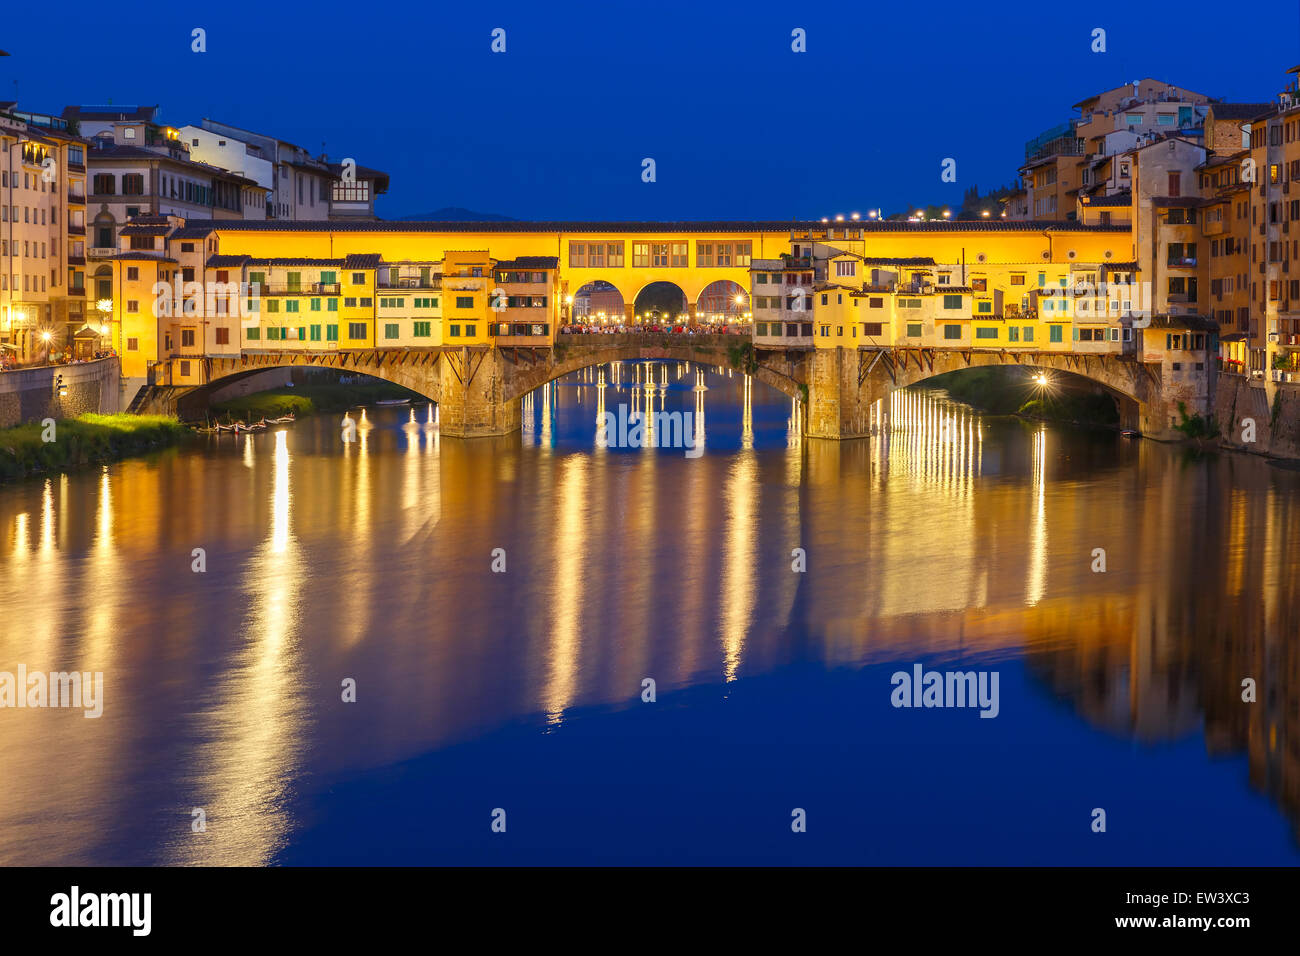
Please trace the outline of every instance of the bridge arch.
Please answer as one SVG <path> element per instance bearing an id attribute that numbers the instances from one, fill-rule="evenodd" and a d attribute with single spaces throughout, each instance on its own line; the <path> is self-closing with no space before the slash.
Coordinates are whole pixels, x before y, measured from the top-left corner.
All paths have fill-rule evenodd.
<path id="1" fill-rule="evenodd" d="M 636 335 L 566 335 L 557 349 L 554 362 L 519 368 L 503 398 L 513 401 L 550 382 L 585 368 L 623 361 L 658 360 L 694 362 L 723 370 L 736 368 L 732 361 L 732 349 L 741 349 L 750 341 L 746 337 L 730 335 L 647 335 L 638 343 Z M 790 397 L 804 397 L 802 362 L 781 358 L 760 365 L 753 373 L 754 378 Z"/>
<path id="2" fill-rule="evenodd" d="M 653 324 L 655 320 L 650 318 L 651 313 L 658 311 L 662 314 L 658 321 L 663 324 L 686 324 L 690 313 L 690 299 L 682 287 L 675 282 L 661 279 L 645 283 L 641 286 L 633 300 L 633 311 L 634 321 L 648 321 Z"/>
<path id="3" fill-rule="evenodd" d="M 436 403 L 442 403 L 442 393 L 439 354 L 435 349 L 425 352 L 362 352 L 314 354 L 292 352 L 247 354 L 227 359 L 204 358 L 206 383 L 202 385 L 152 389 L 147 406 L 136 410 L 175 414 L 183 420 L 202 420 L 215 391 L 256 374 L 280 368 L 326 368 L 345 374 L 361 374 L 402 386 Z"/>
<path id="4" fill-rule="evenodd" d="M 717 279 L 702 288 L 695 299 L 697 321 L 719 321 L 731 323 L 743 321 L 745 316 L 751 313 L 749 293 L 741 284 L 729 279 Z"/>
<path id="5" fill-rule="evenodd" d="M 1015 352 L 1004 350 L 879 349 L 860 351 L 858 357 L 858 404 L 870 404 L 899 389 L 920 384 L 937 376 L 969 369 L 995 366 L 1020 367 L 1052 376 L 1063 374 L 1086 380 L 1100 386 L 1115 400 L 1121 427 L 1139 429 L 1153 403 L 1159 399 L 1159 387 L 1142 364 L 1114 354 L 1089 354 L 1041 352 Z"/>
<path id="6" fill-rule="evenodd" d="M 569 322 L 588 324 L 602 320 L 613 323 L 621 324 L 626 321 L 627 308 L 631 303 L 622 289 L 614 282 L 604 279 L 592 279 L 569 293 Z"/>

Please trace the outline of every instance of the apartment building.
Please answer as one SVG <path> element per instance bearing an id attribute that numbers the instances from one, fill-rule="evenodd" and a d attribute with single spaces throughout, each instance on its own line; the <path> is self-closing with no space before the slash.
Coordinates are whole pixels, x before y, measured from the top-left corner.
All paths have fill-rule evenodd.
<path id="1" fill-rule="evenodd" d="M 1094 243 L 1066 251 L 1064 263 L 1045 255 L 1037 262 L 1020 261 L 1013 247 L 1003 247 L 997 261 L 983 252 L 970 261 L 943 262 L 926 256 L 893 257 L 861 255 L 816 242 L 798 244 L 802 256 L 754 260 L 750 267 L 754 314 L 753 343 L 766 348 L 878 348 L 882 347 L 985 348 L 1042 351 L 1118 353 L 1132 349 L 1132 320 L 1142 302 L 1125 291 L 1132 289 L 1136 263 L 1107 260 L 1114 253 Z"/>
<path id="2" fill-rule="evenodd" d="M 1300 374 L 1300 93 L 1296 79 L 1300 66 L 1287 71 L 1292 77 L 1271 113 L 1250 122 L 1248 171 L 1255 180 L 1250 189 L 1250 291 L 1252 316 L 1258 318 L 1258 328 L 1251 331 L 1249 372 L 1270 382 L 1295 381 Z"/>
<path id="3" fill-rule="evenodd" d="M 561 317 L 560 300 L 559 258 L 554 256 L 522 256 L 511 259 L 496 261 L 494 267 L 496 282 L 490 306 L 493 314 L 489 331 L 498 347 L 548 345 L 553 339 L 553 332 Z"/>
<path id="4" fill-rule="evenodd" d="M 1098 93 L 1075 104 L 1080 116 L 1052 127 L 1026 143 L 1025 160 L 1019 171 L 1026 190 L 1027 219 L 1049 221 L 1071 221 L 1078 217 L 1081 196 L 1108 195 L 1131 189 L 1128 170 L 1113 158 L 1176 132 L 1184 138 L 1199 138 L 1211 100 L 1208 96 L 1148 78 Z"/>
<path id="5" fill-rule="evenodd" d="M 266 219 L 295 221 L 362 221 L 375 219 L 374 199 L 388 190 L 389 176 L 381 171 L 358 165 L 349 158 L 331 163 L 326 155 L 313 156 L 303 147 L 277 138 L 204 117 L 199 124 L 180 127 L 179 134 L 196 159 L 226 168 L 252 179 L 267 190 Z"/>
<path id="6" fill-rule="evenodd" d="M 85 227 L 87 142 L 57 118 L 44 114 L 19 111 L 15 102 L 0 102 L 0 354 L 0 364 L 29 364 L 72 355 L 76 341 L 89 353 L 95 352 L 94 328 L 77 340 L 77 334 L 87 328 Z"/>
<path id="7" fill-rule="evenodd" d="M 100 249 L 112 253 L 117 247 L 117 236 L 123 225 L 136 217 L 169 216 L 233 220 L 265 218 L 265 189 L 250 178 L 194 159 L 176 129 L 155 122 L 157 107 L 110 107 L 68 106 L 63 112 L 64 120 L 77 126 L 90 143 L 88 156 L 90 191 L 88 210 L 92 259 Z"/>

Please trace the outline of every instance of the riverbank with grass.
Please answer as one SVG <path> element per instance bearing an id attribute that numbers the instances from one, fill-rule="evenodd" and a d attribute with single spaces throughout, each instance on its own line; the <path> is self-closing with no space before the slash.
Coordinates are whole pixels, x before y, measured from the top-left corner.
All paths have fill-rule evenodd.
<path id="1" fill-rule="evenodd" d="M 1095 427 L 1115 428 L 1119 426 L 1118 410 L 1113 399 L 1104 393 L 1059 389 L 1048 391 L 1035 387 L 1026 369 L 992 366 L 942 374 L 924 382 L 922 386 L 942 389 L 953 399 L 970 405 L 989 415 L 1015 417 Z"/>
<path id="2" fill-rule="evenodd" d="M 50 426 L 31 423 L 0 429 L 0 481 L 9 481 L 44 473 L 65 471 L 122 459 L 179 444 L 193 436 L 194 432 L 174 418 L 166 416 L 142 416 L 127 414 L 86 414 L 75 418 L 54 421 Z"/>
<path id="3" fill-rule="evenodd" d="M 300 418 L 317 412 L 342 412 L 354 406 L 388 400 L 407 398 L 414 402 L 427 401 L 422 396 L 403 387 L 389 382 L 375 381 L 367 384 L 349 383 L 306 384 L 252 393 L 212 404 L 208 414 L 212 421 L 224 423 L 236 421 L 254 422 L 264 418 L 279 417 L 291 413 Z"/>

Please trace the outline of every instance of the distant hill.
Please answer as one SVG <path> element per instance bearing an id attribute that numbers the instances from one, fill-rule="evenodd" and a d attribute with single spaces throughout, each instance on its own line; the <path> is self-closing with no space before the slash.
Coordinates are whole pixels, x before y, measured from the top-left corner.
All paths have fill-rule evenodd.
<path id="1" fill-rule="evenodd" d="M 395 217 L 394 221 L 433 221 L 508 222 L 519 221 L 509 217 L 496 214 L 480 213 L 460 207 L 444 207 L 433 212 Z"/>

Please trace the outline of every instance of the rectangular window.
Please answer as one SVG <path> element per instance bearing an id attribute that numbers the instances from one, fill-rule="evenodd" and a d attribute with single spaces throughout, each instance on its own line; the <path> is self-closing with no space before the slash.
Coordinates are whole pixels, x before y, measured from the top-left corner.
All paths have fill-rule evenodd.
<path id="1" fill-rule="evenodd" d="M 1053 343 L 1059 343 L 1063 341 L 1063 327 L 1059 325 L 1051 325 L 1049 328 L 1049 341 Z"/>
<path id="2" fill-rule="evenodd" d="M 468 337 L 472 337 L 476 335 L 476 325 L 471 323 L 465 325 L 465 335 Z"/>
<path id="3" fill-rule="evenodd" d="M 287 300 L 285 304 L 285 311 L 288 313 L 298 313 L 300 304 L 298 300 Z"/>
<path id="4" fill-rule="evenodd" d="M 840 260 L 835 263 L 837 277 L 852 277 L 856 276 L 856 262 L 852 260 L 845 261 Z"/>
<path id="5" fill-rule="evenodd" d="M 947 310 L 956 310 L 962 308 L 962 295 L 951 295 L 945 294 L 943 297 L 943 307 Z"/>
<path id="6" fill-rule="evenodd" d="M 349 323 L 349 338 L 353 340 L 360 340 L 366 338 L 366 327 L 365 323 L 357 322 Z"/>
<path id="7" fill-rule="evenodd" d="M 321 341 L 322 327 L 318 324 L 310 326 L 310 341 Z"/>
<path id="8" fill-rule="evenodd" d="M 611 268 L 620 268 L 624 267 L 624 241 L 620 241 L 606 244 L 606 267 Z"/>
<path id="9" fill-rule="evenodd" d="M 413 333 L 415 337 L 422 338 L 426 338 L 431 336 L 431 322 L 427 321 L 415 321 Z"/>
<path id="10" fill-rule="evenodd" d="M 670 264 L 672 268 L 688 268 L 688 243 L 684 242 L 675 242 L 671 244 L 671 260 Z"/>
<path id="11" fill-rule="evenodd" d="M 461 333 L 461 328 L 459 324 L 454 323 L 449 325 L 449 337 L 460 337 Z"/>
<path id="12" fill-rule="evenodd" d="M 310 311 L 317 312 L 321 310 L 321 298 L 311 298 L 309 301 L 309 307 Z"/>
<path id="13" fill-rule="evenodd" d="M 195 344 L 195 330 L 191 329 L 181 329 L 181 346 L 184 348 L 192 348 Z"/>
<path id="14" fill-rule="evenodd" d="M 1008 342 L 1019 342 L 1019 327 L 1010 326 L 1007 330 L 1008 334 Z"/>
<path id="15" fill-rule="evenodd" d="M 327 311 L 334 312 L 338 311 L 338 298 L 331 298 L 326 300 L 327 304 Z"/>
<path id="16" fill-rule="evenodd" d="M 1023 340 L 1026 342 L 1032 342 L 1034 339 L 1034 328 L 1031 326 L 1027 326 L 1022 328 L 1023 334 Z"/>
<path id="17" fill-rule="evenodd" d="M 260 329 L 255 327 L 253 328 L 247 328 L 245 335 L 247 340 L 252 341 L 256 341 L 260 339 Z"/>
<path id="18" fill-rule="evenodd" d="M 579 242 L 569 242 L 569 266 L 572 268 L 586 268 L 586 244 Z"/>
<path id="19" fill-rule="evenodd" d="M 397 339 L 399 336 L 399 323 L 386 323 L 384 327 L 385 329 L 385 339 Z"/>
<path id="20" fill-rule="evenodd" d="M 961 338 L 961 325 L 947 324 L 943 326 L 945 340 L 955 340 Z"/>
<path id="21" fill-rule="evenodd" d="M 646 242 L 634 242 L 632 256 L 633 260 L 632 265 L 635 268 L 648 268 L 650 260 L 650 244 Z"/>
<path id="22" fill-rule="evenodd" d="M 696 261 L 697 267 L 711 267 L 713 264 L 713 243 L 697 242 Z"/>
<path id="23" fill-rule="evenodd" d="M 456 308 L 461 309 L 472 309 L 474 305 L 473 296 L 456 296 Z"/>
<path id="24" fill-rule="evenodd" d="M 326 337 L 327 341 L 336 342 L 339 338 L 339 326 L 336 324 L 326 324 Z"/>
<path id="25" fill-rule="evenodd" d="M 920 338 L 922 335 L 922 323 L 907 323 L 906 328 L 906 335 L 910 338 Z"/>
<path id="26" fill-rule="evenodd" d="M 975 328 L 975 337 L 978 339 L 996 339 L 999 337 L 997 328 L 987 327 Z"/>

